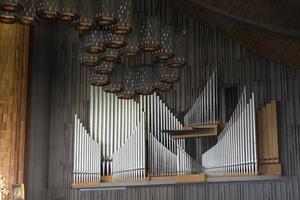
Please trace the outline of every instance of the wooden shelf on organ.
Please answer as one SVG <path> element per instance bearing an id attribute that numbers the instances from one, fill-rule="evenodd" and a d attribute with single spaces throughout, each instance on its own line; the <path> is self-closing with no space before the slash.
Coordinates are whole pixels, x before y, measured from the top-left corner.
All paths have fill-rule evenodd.
<path id="1" fill-rule="evenodd" d="M 215 123 L 217 124 L 201 125 L 186 126 L 179 130 L 165 130 L 161 132 L 165 133 L 169 133 L 172 137 L 176 139 L 191 138 L 211 137 L 219 136 L 218 135 L 222 130 L 224 127 L 224 125 L 220 123 Z"/>

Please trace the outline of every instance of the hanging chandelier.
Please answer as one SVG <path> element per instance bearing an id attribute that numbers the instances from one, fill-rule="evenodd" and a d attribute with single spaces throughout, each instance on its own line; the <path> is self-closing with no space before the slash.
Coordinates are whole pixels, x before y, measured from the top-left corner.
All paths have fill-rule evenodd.
<path id="1" fill-rule="evenodd" d="M 108 48 L 114 49 L 118 49 L 122 48 L 126 46 L 126 42 L 125 41 L 124 35 L 120 35 L 109 32 L 106 32 L 105 34 L 104 45 Z"/>
<path id="2" fill-rule="evenodd" d="M 132 4 L 132 0 L 117 0 L 117 13 L 118 23 L 115 23 L 117 24 L 113 26 L 112 31 L 113 33 L 121 35 L 125 35 L 131 32 L 132 28 L 133 20 L 133 13 L 132 9 L 133 5 Z"/>
<path id="3" fill-rule="evenodd" d="M 167 25 L 163 27 L 162 26 L 160 37 L 161 35 L 161 49 L 154 53 L 155 56 L 156 60 L 166 60 L 170 59 L 174 57 L 174 52 L 173 54 L 174 48 L 174 32 L 172 27 Z"/>
<path id="4" fill-rule="evenodd" d="M 185 56 L 185 36 L 183 33 L 179 33 L 181 34 L 177 34 L 175 37 L 176 44 L 174 48 L 174 54 L 175 56 L 167 62 L 168 67 L 175 68 L 182 68 L 186 66 L 187 64 L 187 62 Z"/>
<path id="5" fill-rule="evenodd" d="M 18 19 L 16 14 L 11 12 L 1 11 L 0 12 L 0 22 L 3 23 L 8 24 L 12 24 L 16 22 L 17 22 Z"/>
<path id="6" fill-rule="evenodd" d="M 179 73 L 179 69 L 175 68 L 171 68 L 167 66 L 166 62 L 157 62 L 156 64 L 158 68 L 159 69 L 161 82 L 166 83 L 172 84 L 177 83 L 180 79 Z"/>
<path id="7" fill-rule="evenodd" d="M 76 3 L 76 0 L 63 0 L 61 1 L 60 18 L 61 20 L 67 22 L 74 22 L 79 17 L 78 15 Z"/>
<path id="8" fill-rule="evenodd" d="M 95 73 L 100 74 L 111 74 L 112 70 L 113 70 L 113 66 L 114 66 L 112 62 L 102 61 L 104 62 L 100 62 L 102 63 L 100 64 L 96 66 L 95 65 L 94 71 Z"/>
<path id="9" fill-rule="evenodd" d="M 12 24 L 18 21 L 17 13 L 23 9 L 23 7 L 20 0 L 0 0 L 0 21 L 1 23 Z"/>
<path id="10" fill-rule="evenodd" d="M 32 25 L 36 24 L 37 20 L 38 20 L 36 15 L 36 11 L 35 4 L 36 6 L 35 0 L 26 0 L 24 4 L 24 8 L 22 12 L 21 11 L 20 22 L 21 23 L 25 25 Z"/>
<path id="11" fill-rule="evenodd" d="M 138 35 L 136 31 L 137 30 L 133 30 L 130 34 L 126 35 L 126 41 L 127 45 L 121 49 L 120 50 L 120 55 L 124 57 L 133 57 L 137 55 L 139 51 L 139 46 Z"/>
<path id="12" fill-rule="evenodd" d="M 97 54 L 93 54 L 84 52 L 81 52 L 81 54 L 79 60 L 81 66 L 89 67 L 93 67 L 97 65 L 98 63 L 98 56 Z"/>
<path id="13" fill-rule="evenodd" d="M 125 72 L 123 74 L 122 78 L 123 82 L 123 86 L 124 90 L 118 94 L 118 98 L 126 100 L 134 99 L 136 97 L 135 88 L 135 76 L 133 68 L 132 67 L 134 66 L 129 66 L 125 67 L 127 68 Z"/>
<path id="14" fill-rule="evenodd" d="M 124 67 L 123 63 L 119 62 L 115 62 L 114 64 L 113 62 L 113 69 L 111 74 L 109 78 L 109 80 L 110 80 L 108 85 L 103 87 L 103 90 L 108 93 L 119 93 L 123 91 L 122 82 L 122 74 Z"/>
<path id="15" fill-rule="evenodd" d="M 170 83 L 159 82 L 158 88 L 157 88 L 159 92 L 166 92 L 171 90 L 173 85 Z"/>
<path id="16" fill-rule="evenodd" d="M 104 52 L 99 55 L 99 60 L 101 61 L 112 62 L 116 62 L 119 58 L 119 54 L 118 49 L 113 49 L 107 48 L 105 52 Z"/>
<path id="17" fill-rule="evenodd" d="M 88 31 L 92 29 L 93 29 L 94 26 L 92 18 L 93 4 L 94 6 L 93 1 L 95 0 L 78 0 L 77 5 L 77 9 L 79 17 L 76 21 L 75 19 L 75 29 L 79 31 Z"/>
<path id="18" fill-rule="evenodd" d="M 158 18 L 154 17 L 148 17 L 148 18 L 142 21 L 141 23 L 139 35 L 139 48 L 144 51 L 147 52 L 154 52 L 160 50 L 161 46 L 160 41 L 160 22 Z"/>
<path id="19" fill-rule="evenodd" d="M 103 28 L 106 28 L 111 26 L 117 23 L 117 21 L 116 16 L 117 18 L 116 1 L 118 0 L 95 0 L 94 10 L 94 22 L 99 26 Z"/>
<path id="20" fill-rule="evenodd" d="M 88 53 L 96 54 L 100 54 L 100 53 L 105 51 L 105 48 L 103 44 L 103 35 L 101 31 L 97 29 L 95 29 L 90 31 L 82 33 L 82 40 L 81 45 L 82 49 L 83 49 Z"/>
<path id="21" fill-rule="evenodd" d="M 136 94 L 141 95 L 149 95 L 153 94 L 155 90 L 154 85 L 154 77 L 152 71 L 153 71 L 153 67 L 152 65 L 148 65 L 142 64 L 143 65 L 139 65 L 136 69 L 136 71 L 135 73 L 137 77 L 136 78 L 136 88 L 135 90 Z"/>
<path id="22" fill-rule="evenodd" d="M 21 0 L 0 0 L 0 9 L 5 12 L 17 13 L 18 12 L 23 9 L 23 5 L 21 4 Z"/>
<path id="23" fill-rule="evenodd" d="M 109 84 L 109 79 L 108 75 L 100 74 L 96 74 L 92 68 L 89 72 L 89 84 L 95 86 L 101 87 L 105 86 Z"/>
<path id="24" fill-rule="evenodd" d="M 37 14 L 40 18 L 49 19 L 54 19 L 58 18 L 59 14 L 59 0 L 38 0 L 37 3 L 37 9 L 36 7 Z"/>

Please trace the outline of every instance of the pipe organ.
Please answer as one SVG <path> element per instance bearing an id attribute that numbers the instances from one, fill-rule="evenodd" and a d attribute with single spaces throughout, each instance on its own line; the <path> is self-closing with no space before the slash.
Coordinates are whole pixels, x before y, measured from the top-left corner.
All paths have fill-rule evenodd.
<path id="1" fill-rule="evenodd" d="M 280 168 L 278 154 L 274 153 L 277 165 L 258 167 L 258 155 L 262 155 L 258 150 L 258 144 L 262 146 L 269 141 L 257 140 L 255 98 L 254 93 L 247 95 L 245 87 L 230 119 L 222 130 L 215 135 L 217 143 L 201 155 L 202 163 L 192 157 L 186 150 L 186 142 L 184 138 L 174 137 L 169 133 L 176 130 L 189 131 L 185 129 L 176 116 L 160 98 L 156 93 L 145 96 L 140 96 L 134 100 L 127 100 L 119 99 L 117 95 L 105 92 L 101 87 L 91 86 L 90 91 L 90 104 L 89 129 L 87 130 L 75 114 L 74 155 L 74 182 L 101 182 L 101 177 L 111 177 L 113 182 L 121 182 L 143 180 L 149 180 L 153 178 L 186 176 L 204 174 L 211 176 L 232 176 L 259 175 L 259 168 L 269 173 L 279 173 Z M 218 123 L 218 92 L 216 71 L 214 71 L 206 86 L 193 106 L 184 119 L 194 130 L 205 129 Z M 276 124 L 276 117 L 265 127 L 259 121 L 259 138 L 266 138 L 265 133 L 271 136 L 271 124 Z M 270 106 L 268 113 L 277 113 L 273 104 L 272 111 Z M 274 149 L 278 145 L 275 139 L 270 148 Z M 213 137 L 205 135 L 200 137 Z M 263 114 L 265 120 L 267 114 Z M 277 131 L 273 134 L 277 136 Z M 265 147 L 263 153 L 267 151 Z"/>
<path id="2" fill-rule="evenodd" d="M 229 121 L 223 130 L 218 137 L 218 143 L 202 155 L 202 163 L 204 170 L 207 174 L 216 175 L 239 174 L 258 174 L 257 144 L 256 139 L 256 122 L 254 96 L 253 92 L 248 102 L 246 95 L 246 90 L 244 89 L 243 93 L 233 114 Z"/>
<path id="3" fill-rule="evenodd" d="M 133 130 L 133 132 L 124 145 L 117 151 L 113 154 L 112 159 L 113 163 L 112 172 L 112 176 L 114 181 L 125 180 L 131 180 L 144 179 L 146 174 L 146 153 L 145 148 L 146 150 L 145 135 L 145 119 L 143 111 L 141 118 L 141 120 Z"/>
<path id="4" fill-rule="evenodd" d="M 73 176 L 73 180 L 76 184 L 76 182 L 96 182 L 101 180 L 101 147 L 99 142 L 93 138 L 91 134 L 89 134 L 87 130 L 80 121 L 75 114 L 74 125 L 74 155 Z"/>
<path id="5" fill-rule="evenodd" d="M 112 176 L 113 181 L 126 180 L 135 180 L 142 179 L 153 176 L 172 176 L 178 174 L 190 174 L 196 171 L 195 167 L 197 162 L 185 151 L 185 139 L 174 140 L 169 134 L 160 131 L 167 129 L 181 129 L 182 124 L 155 92 L 153 95 L 139 97 L 137 100 L 124 100 L 120 99 L 114 94 L 107 93 L 100 87 L 90 86 L 90 95 L 89 132 L 85 129 L 82 123 L 75 117 L 74 156 L 74 182 L 98 182 L 101 176 Z"/>
<path id="6" fill-rule="evenodd" d="M 202 125 L 213 124 L 217 124 L 219 119 L 218 100 L 218 83 L 217 70 L 215 69 L 212 74 L 202 91 L 191 108 L 187 113 L 184 118 L 184 122 L 185 126 Z"/>

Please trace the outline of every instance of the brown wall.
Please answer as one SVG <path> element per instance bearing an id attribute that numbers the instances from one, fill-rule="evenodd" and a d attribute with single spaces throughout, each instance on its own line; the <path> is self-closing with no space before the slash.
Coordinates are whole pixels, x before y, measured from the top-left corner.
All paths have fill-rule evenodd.
<path id="1" fill-rule="evenodd" d="M 24 166 L 25 144 L 26 109 L 27 105 L 28 58 L 29 36 L 29 27 L 18 25 L 10 25 L 0 24 L 0 173 L 6 176 L 9 185 L 13 184 L 24 183 Z"/>

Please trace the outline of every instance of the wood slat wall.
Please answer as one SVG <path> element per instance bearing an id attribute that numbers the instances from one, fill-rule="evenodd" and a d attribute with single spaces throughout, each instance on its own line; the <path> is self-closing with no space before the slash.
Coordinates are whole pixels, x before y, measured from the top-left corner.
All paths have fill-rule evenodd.
<path id="1" fill-rule="evenodd" d="M 29 28 L 21 25 L 10 25 L 0 24 L 0 174 L 3 174 L 8 180 L 8 185 L 15 184 L 19 184 L 24 182 L 24 162 L 26 119 L 27 97 L 28 66 L 29 34 Z"/>
<path id="2" fill-rule="evenodd" d="M 243 47 L 234 41 L 230 40 L 222 33 L 190 18 L 185 18 L 188 23 L 186 54 L 190 64 L 182 73 L 181 82 L 176 85 L 174 90 L 162 96 L 164 100 L 180 117 L 190 108 L 213 69 L 218 66 L 220 73 L 220 85 L 237 85 L 240 92 L 245 84 L 248 91 L 254 91 L 256 95 L 256 106 L 260 107 L 274 98 L 278 101 L 278 114 L 280 157 L 286 177 L 282 180 L 272 181 L 232 183 L 217 183 L 155 187 L 148 187 L 132 188 L 122 191 L 107 191 L 79 192 L 70 188 L 71 183 L 72 155 L 72 125 L 73 115 L 76 111 L 82 120 L 87 120 L 88 89 L 84 83 L 86 76 L 86 72 L 79 69 L 77 57 L 78 40 L 77 35 L 72 28 L 65 25 L 42 23 L 35 31 L 36 38 L 34 42 L 35 49 L 31 89 L 31 104 L 36 105 L 31 107 L 31 126 L 30 130 L 31 140 L 31 151 L 29 159 L 33 177 L 29 180 L 30 188 L 29 200 L 42 199 L 56 200 L 61 199 L 75 199 L 128 200 L 169 200 L 191 200 L 195 199 L 200 200 L 241 200 L 263 200 L 267 199 L 290 200 L 299 199 L 300 169 L 300 159 L 299 155 L 300 145 L 300 90 L 300 71 L 295 67 L 273 62 L 266 58 L 260 57 L 252 51 Z M 201 153 L 207 146 L 211 145 L 211 141 L 198 141 L 196 152 Z M 46 36 L 51 33 L 51 40 Z"/>

